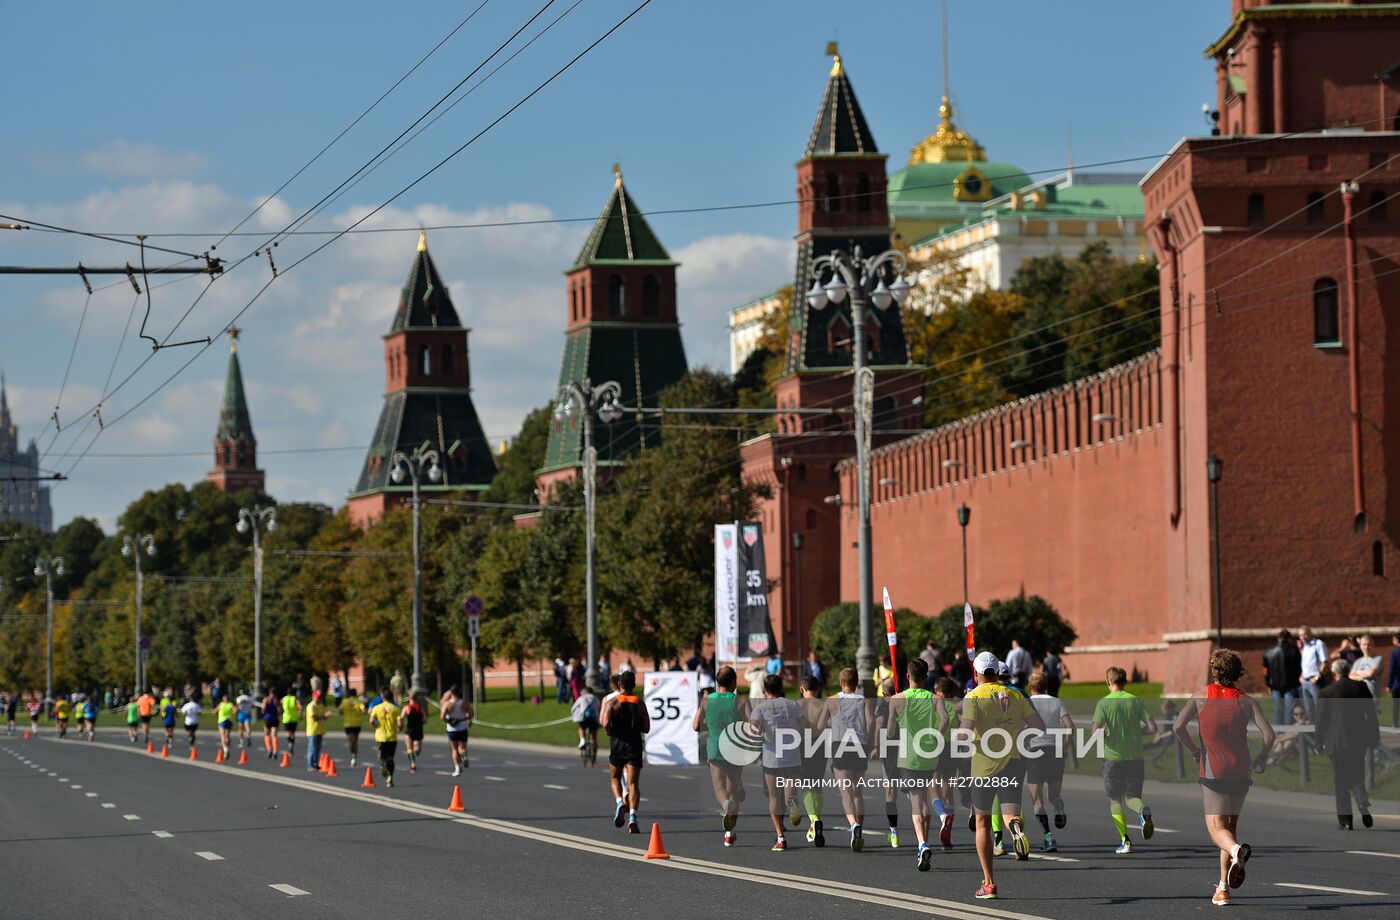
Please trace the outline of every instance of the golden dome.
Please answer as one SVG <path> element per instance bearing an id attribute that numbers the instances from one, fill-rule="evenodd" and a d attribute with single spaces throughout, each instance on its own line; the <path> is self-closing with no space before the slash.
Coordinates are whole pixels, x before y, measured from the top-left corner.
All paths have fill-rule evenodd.
<path id="1" fill-rule="evenodd" d="M 984 149 L 965 132 L 957 128 L 952 121 L 953 107 L 948 96 L 943 95 L 939 109 L 940 123 L 936 131 L 911 150 L 909 164 L 982 161 L 986 159 Z"/>

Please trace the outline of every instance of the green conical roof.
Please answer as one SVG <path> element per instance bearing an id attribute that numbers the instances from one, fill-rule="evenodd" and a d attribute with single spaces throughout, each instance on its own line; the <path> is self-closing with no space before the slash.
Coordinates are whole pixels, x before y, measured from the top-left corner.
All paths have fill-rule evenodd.
<path id="1" fill-rule="evenodd" d="M 220 413 L 220 420 L 216 440 L 246 441 L 250 443 L 254 441 L 254 437 L 236 347 L 231 350 L 227 373 L 224 397 Z"/>
<path id="2" fill-rule="evenodd" d="M 420 234 L 416 255 L 407 280 L 404 286 L 390 332 L 396 332 L 409 328 L 460 328 L 461 324 L 445 285 L 442 281 L 427 248 L 425 232 Z"/>
<path id="3" fill-rule="evenodd" d="M 669 255 L 654 233 L 626 189 L 619 173 L 614 189 L 570 271 L 594 264 L 608 264 L 629 263 L 675 265 Z"/>

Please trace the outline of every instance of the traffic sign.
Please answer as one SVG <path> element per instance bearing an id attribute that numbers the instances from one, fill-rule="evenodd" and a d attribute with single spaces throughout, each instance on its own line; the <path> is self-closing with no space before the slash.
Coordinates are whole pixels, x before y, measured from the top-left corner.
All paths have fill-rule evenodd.
<path id="1" fill-rule="evenodd" d="M 484 601 L 478 596 L 472 595 L 467 598 L 464 604 L 464 612 L 470 617 L 475 618 L 479 618 L 484 610 Z"/>
<path id="2" fill-rule="evenodd" d="M 480 632 L 480 616 L 471 616 L 468 620 L 468 635 L 470 639 L 475 640 L 479 638 Z"/>
<path id="3" fill-rule="evenodd" d="M 141 650 L 148 651 L 151 647 L 151 640 L 149 636 L 142 636 L 140 639 L 139 646 Z"/>

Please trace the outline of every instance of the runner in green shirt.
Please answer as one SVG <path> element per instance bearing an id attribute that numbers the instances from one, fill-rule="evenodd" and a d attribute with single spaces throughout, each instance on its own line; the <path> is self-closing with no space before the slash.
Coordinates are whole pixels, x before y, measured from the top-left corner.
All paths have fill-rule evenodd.
<path id="1" fill-rule="evenodd" d="M 727 732 L 729 742 L 740 742 L 746 737 L 729 726 L 746 720 L 746 704 L 736 695 L 737 673 L 733 667 L 723 666 L 716 674 L 717 692 L 710 693 L 701 699 L 693 721 L 693 728 L 698 732 L 703 728 L 707 729 L 706 750 L 715 798 L 722 810 L 722 825 L 724 832 L 724 847 L 733 846 L 737 836 L 734 831 L 737 822 L 739 803 L 743 799 L 742 765 L 731 764 L 724 758 L 720 742 Z"/>
<path id="2" fill-rule="evenodd" d="M 1137 813 L 1144 840 L 1152 837 L 1154 830 L 1151 811 L 1142 800 L 1144 770 L 1142 732 L 1156 733 L 1157 727 L 1142 701 L 1126 690 L 1127 676 L 1123 668 L 1111 667 L 1106 671 L 1106 682 L 1110 692 L 1097 703 L 1093 716 L 1093 731 L 1102 732 L 1103 746 L 1102 774 L 1113 822 L 1121 841 L 1115 852 L 1119 854 L 1131 853 L 1132 847 L 1127 834 L 1125 807 Z"/>
<path id="3" fill-rule="evenodd" d="M 140 720 L 138 703 L 134 697 L 128 701 L 126 712 L 126 718 L 130 743 L 136 743 L 138 739 L 138 729 Z"/>
<path id="4" fill-rule="evenodd" d="M 295 694 L 289 691 L 281 700 L 282 714 L 282 726 L 286 734 L 287 739 L 289 756 L 295 758 L 295 745 L 297 724 L 300 717 L 301 705 Z"/>
<path id="5" fill-rule="evenodd" d="M 221 751 L 226 761 L 229 757 L 231 742 L 231 733 L 236 713 L 236 705 L 225 696 L 216 708 L 216 723 L 219 731 Z"/>
<path id="6" fill-rule="evenodd" d="M 931 820 L 930 806 L 941 749 L 942 740 L 935 714 L 935 703 L 932 693 L 924 688 L 928 674 L 928 664 L 923 658 L 912 658 L 907 667 L 908 689 L 897 694 L 891 701 L 891 714 L 901 733 L 898 761 L 901 782 L 911 801 L 912 821 L 918 843 L 916 866 L 919 872 L 930 870 L 932 852 L 929 842 Z"/>

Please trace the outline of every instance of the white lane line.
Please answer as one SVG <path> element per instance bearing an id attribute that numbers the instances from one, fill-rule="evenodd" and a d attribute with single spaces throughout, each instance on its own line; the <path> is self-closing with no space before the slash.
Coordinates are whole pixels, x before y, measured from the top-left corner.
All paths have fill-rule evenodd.
<path id="1" fill-rule="evenodd" d="M 80 790 L 84 788 L 82 784 L 73 784 L 69 787 L 75 790 Z"/>
<path id="2" fill-rule="evenodd" d="M 162 839 L 169 839 L 174 836 L 171 832 L 160 830 L 152 832 L 155 837 Z"/>
<path id="3" fill-rule="evenodd" d="M 222 861 L 225 859 L 218 854 L 210 851 L 197 851 L 196 855 L 208 861 Z"/>
<path id="4" fill-rule="evenodd" d="M 668 774 L 668 778 L 679 780 L 688 780 L 692 778 L 691 776 L 683 774 Z"/>
<path id="5" fill-rule="evenodd" d="M 489 781 L 500 782 L 505 782 L 508 780 L 504 777 L 489 775 L 484 778 Z"/>
<path id="6" fill-rule="evenodd" d="M 96 798 L 99 794 L 92 792 L 87 792 L 84 796 L 91 798 Z"/>
<path id="7" fill-rule="evenodd" d="M 126 820 L 131 821 L 135 821 L 140 820 L 140 816 L 133 814 L 126 814 L 122 816 Z"/>
<path id="8" fill-rule="evenodd" d="M 57 780 L 61 783 L 68 783 L 71 781 L 67 778 L 60 778 Z"/>
<path id="9" fill-rule="evenodd" d="M 1351 855 L 1362 855 L 1379 857 L 1400 859 L 1400 853 L 1394 852 L 1362 851 L 1345 851 Z"/>
<path id="10" fill-rule="evenodd" d="M 283 893 L 289 896 L 309 895 L 309 892 L 284 883 L 270 884 L 269 887 L 275 890 Z"/>
<path id="11" fill-rule="evenodd" d="M 1166 828 L 1159 826 L 1155 826 L 1154 833 L 1173 834 L 1178 833 L 1178 830 Z M 1128 829 L 1141 832 L 1142 828 L 1136 824 L 1130 824 Z"/>
<path id="12" fill-rule="evenodd" d="M 1356 889 L 1351 889 L 1296 883 L 1274 883 L 1275 887 L 1316 891 L 1327 893 L 1370 897 L 1387 896 L 1382 892 Z"/>
<path id="13" fill-rule="evenodd" d="M 1030 859 L 1056 862 L 1071 863 L 1076 863 L 1080 860 L 1073 858 L 1031 853 Z"/>
<path id="14" fill-rule="evenodd" d="M 543 788 L 554 790 L 566 791 L 570 787 L 556 784 L 543 784 Z"/>
<path id="15" fill-rule="evenodd" d="M 101 807 L 105 809 L 113 809 L 116 807 L 114 803 L 101 803 Z"/>

